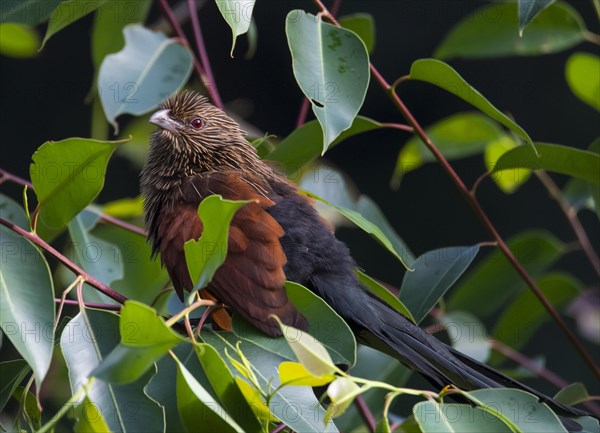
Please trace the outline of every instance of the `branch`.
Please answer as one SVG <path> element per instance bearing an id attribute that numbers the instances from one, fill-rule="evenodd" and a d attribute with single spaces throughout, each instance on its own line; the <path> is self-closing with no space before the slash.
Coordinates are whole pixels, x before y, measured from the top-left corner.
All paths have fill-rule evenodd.
<path id="1" fill-rule="evenodd" d="M 114 311 L 120 311 L 121 307 L 120 305 L 107 304 L 88 302 L 84 302 L 84 306 L 87 308 L 91 308 L 98 309 Z M 67 305 L 73 305 L 77 306 L 79 304 L 77 300 L 65 299 L 64 301 L 59 298 L 55 298 L 53 302 L 60 304 L 61 302 Z"/>
<path id="2" fill-rule="evenodd" d="M 592 266 L 598 275 L 600 277 L 600 259 L 596 253 L 577 215 L 577 211 L 564 197 L 561 191 L 551 177 L 544 171 L 534 171 L 540 181 L 546 188 L 552 197 L 558 204 L 565 215 L 575 234 L 583 250 Z"/>
<path id="3" fill-rule="evenodd" d="M 107 296 L 121 304 L 123 304 L 127 299 L 126 297 L 115 291 L 89 274 L 55 249 L 36 234 L 27 231 L 7 220 L 3 218 L 0 218 L 0 224 L 17 233 L 52 255 L 73 272 L 81 276 L 85 282 Z"/>
<path id="4" fill-rule="evenodd" d="M 372 433 L 376 431 L 376 422 L 374 417 L 372 413 L 366 403 L 362 395 L 358 395 L 355 399 L 354 402 L 357 407 L 357 409 L 368 429 Z"/>
<path id="5" fill-rule="evenodd" d="M 165 16 L 173 29 L 183 44 L 184 44 L 193 52 L 190 44 L 182 28 L 179 24 L 172 10 L 169 5 L 167 0 L 159 0 L 159 4 Z M 215 88 L 197 57 L 193 54 L 193 59 L 194 67 L 199 77 L 206 89 L 213 102 L 217 105 L 217 101 L 220 101 L 220 97 L 216 92 Z"/>
<path id="6" fill-rule="evenodd" d="M 215 79 L 212 70 L 209 58 L 207 54 L 206 48 L 202 34 L 199 20 L 197 10 L 195 6 L 195 0 L 188 0 L 188 5 L 190 12 L 191 19 L 194 32 L 194 35 L 199 56 L 209 82 L 207 84 L 213 88 L 212 98 L 216 106 L 223 109 L 224 107 L 217 88 Z"/>
<path id="7" fill-rule="evenodd" d="M 91 209 L 89 210 L 99 215 L 101 222 L 112 224 L 142 236 L 147 237 L 147 232 L 142 228 L 104 213 L 99 212 L 95 209 Z M 19 185 L 26 186 L 33 191 L 34 189 L 33 185 L 31 182 L 17 176 L 5 170 L 0 168 L 0 185 L 6 181 L 12 182 Z"/>
<path id="8" fill-rule="evenodd" d="M 512 253 L 504 240 L 497 231 L 495 227 L 475 197 L 469 190 L 453 168 L 437 148 L 422 127 L 399 97 L 393 88 L 371 63 L 370 68 L 372 74 L 380 85 L 392 100 L 396 107 L 414 129 L 415 133 L 425 144 L 452 180 L 495 241 L 502 252 L 513 267 L 530 288 L 538 299 L 572 344 L 585 362 L 591 369 L 597 377 L 600 377 L 600 369 L 596 364 L 594 360 L 556 310 L 541 291 L 533 279 Z M 340 27 L 339 23 L 320 0 L 312 0 L 322 12 L 335 26 Z"/>

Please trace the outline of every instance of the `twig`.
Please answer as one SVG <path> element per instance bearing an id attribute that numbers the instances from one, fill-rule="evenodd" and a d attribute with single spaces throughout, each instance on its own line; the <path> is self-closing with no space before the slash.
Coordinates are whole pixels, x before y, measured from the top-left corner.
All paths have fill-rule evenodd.
<path id="1" fill-rule="evenodd" d="M 279 433 L 283 431 L 286 427 L 286 424 L 282 422 L 280 422 L 277 426 L 277 427 L 270 431 L 272 432 L 269 433 Z"/>
<path id="2" fill-rule="evenodd" d="M 408 125 L 401 124 L 397 123 L 382 123 L 381 126 L 385 128 L 391 128 L 400 130 L 412 133 L 414 133 L 414 128 Z"/>
<path id="3" fill-rule="evenodd" d="M 99 212 L 95 209 L 91 209 L 91 211 L 99 215 L 101 222 L 112 224 L 142 236 L 147 237 L 147 232 L 142 228 L 104 213 Z M 33 184 L 25 179 L 19 177 L 5 170 L 0 168 L 0 185 L 6 181 L 8 181 L 20 185 L 25 186 L 33 191 L 34 189 Z"/>
<path id="4" fill-rule="evenodd" d="M 88 302 L 84 302 L 84 306 L 87 308 L 91 308 L 98 309 L 114 311 L 120 311 L 121 305 L 104 304 L 100 303 Z M 76 300 L 64 299 L 63 303 L 67 305 L 79 305 Z M 61 298 L 55 298 L 53 302 L 61 304 Z"/>
<path id="5" fill-rule="evenodd" d="M 390 85 L 374 66 L 370 64 L 371 73 L 392 100 L 396 107 L 414 129 L 415 133 L 425 144 L 458 188 L 490 234 L 497 243 L 499 248 L 513 267 L 520 275 L 553 319 L 558 325 L 585 362 L 589 366 L 596 376 L 600 378 L 600 368 L 596 365 L 595 361 L 545 296 L 541 291 L 533 279 L 516 258 L 487 215 L 480 205 L 476 198 L 469 190 L 447 160 L 436 147 L 423 128 Z M 322 12 L 335 26 L 340 26 L 335 18 L 327 9 L 321 0 L 312 0 Z"/>
<path id="6" fill-rule="evenodd" d="M 553 198 L 558 204 L 565 215 L 575 234 L 583 250 L 592 266 L 598 275 L 600 277 L 600 259 L 596 253 L 577 215 L 577 211 L 564 197 L 561 191 L 551 177 L 544 171 L 535 171 L 536 176 L 545 187 Z"/>
<path id="7" fill-rule="evenodd" d="M 195 6 L 195 0 L 188 0 L 188 6 L 190 11 L 190 15 L 194 32 L 194 35 L 201 63 L 203 67 L 209 82 L 204 84 L 212 87 L 212 94 L 210 91 L 213 101 L 217 107 L 224 109 L 212 70 L 209 57 L 208 57 L 204 40 L 202 34 L 200 23 L 197 10 Z"/>
<path id="8" fill-rule="evenodd" d="M 70 270 L 76 274 L 81 276 L 85 282 L 110 298 L 122 304 L 128 299 L 126 297 L 115 291 L 89 274 L 55 249 L 36 234 L 27 231 L 13 223 L 3 218 L 0 218 L 0 224 L 6 227 L 24 237 L 45 251 L 51 254 Z"/>
<path id="9" fill-rule="evenodd" d="M 374 433 L 376 429 L 376 422 L 374 417 L 368 406 L 365 401 L 361 394 L 355 398 L 354 402 L 356 406 L 358 411 L 370 432 Z"/>
<path id="10" fill-rule="evenodd" d="M 172 10 L 169 5 L 167 0 L 159 0 L 159 4 L 165 16 L 173 29 L 183 44 L 184 44 L 193 52 L 190 44 L 183 30 L 179 24 Z M 199 61 L 197 57 L 193 54 L 193 61 L 194 67 L 197 73 L 213 102 L 221 99 L 213 93 L 215 89 Z"/>

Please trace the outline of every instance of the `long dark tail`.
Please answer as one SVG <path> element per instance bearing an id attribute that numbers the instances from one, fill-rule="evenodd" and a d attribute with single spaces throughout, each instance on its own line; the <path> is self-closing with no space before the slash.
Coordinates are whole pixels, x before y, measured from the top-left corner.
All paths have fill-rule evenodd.
<path id="1" fill-rule="evenodd" d="M 582 410 L 565 405 L 456 350 L 445 344 L 423 330 L 379 299 L 372 296 L 363 289 L 354 287 L 349 291 L 347 285 L 342 296 L 339 292 L 339 285 L 333 286 L 330 279 L 316 278 L 313 282 L 322 296 L 354 327 L 361 342 L 384 352 L 397 359 L 412 369 L 418 372 L 439 389 L 451 384 L 467 391 L 484 388 L 517 388 L 535 395 L 543 402 L 547 404 L 557 413 L 564 416 L 585 416 L 590 414 Z M 562 419 L 567 429 L 578 431 L 578 424 Z"/>

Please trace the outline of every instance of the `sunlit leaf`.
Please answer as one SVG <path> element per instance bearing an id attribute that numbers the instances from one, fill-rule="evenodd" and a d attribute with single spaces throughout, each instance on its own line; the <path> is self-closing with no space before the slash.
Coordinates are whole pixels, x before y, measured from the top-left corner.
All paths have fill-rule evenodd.
<path id="1" fill-rule="evenodd" d="M 478 361 L 485 363 L 490 355 L 490 340 L 488 336 L 484 324 L 471 314 L 459 311 L 453 311 L 442 316 L 440 320 L 444 326 L 448 334 L 452 347 Z"/>
<path id="2" fill-rule="evenodd" d="M 291 10 L 286 19 L 286 33 L 292 57 L 294 75 L 303 93 L 311 102 L 313 111 L 323 129 L 323 147 L 321 152 L 324 153 L 341 132 L 350 128 L 363 103 L 367 89 L 370 75 L 368 54 L 364 43 L 351 31 L 323 22 L 320 16 L 315 16 L 300 10 Z"/>
<path id="3" fill-rule="evenodd" d="M 488 145 L 504 135 L 498 125 L 482 114 L 466 112 L 455 114 L 439 121 L 424 130 L 440 152 L 449 160 L 458 159 L 481 153 Z M 392 188 L 398 188 L 401 180 L 404 175 L 418 168 L 426 163 L 435 161 L 435 157 L 419 138 L 415 136 L 406 142 L 399 153 L 391 182 Z"/>
<path id="4" fill-rule="evenodd" d="M 330 405 L 328 406 L 325 421 L 327 421 L 338 416 L 342 415 L 354 400 L 354 398 L 361 393 L 360 387 L 349 378 L 343 377 L 338 377 L 327 387 L 327 394 L 331 401 Z"/>
<path id="5" fill-rule="evenodd" d="M 573 93 L 580 99 L 600 112 L 600 80 L 597 79 L 600 74 L 600 57 L 589 53 L 579 52 L 571 55 L 568 60 L 566 66 L 566 76 L 567 82 Z"/>
<path id="6" fill-rule="evenodd" d="M 318 376 L 313 375 L 303 364 L 294 362 L 282 362 L 279 367 L 279 377 L 282 384 L 286 384 L 286 386 L 309 386 L 314 387 L 326 385 L 336 378 L 333 374 Z"/>
<path id="7" fill-rule="evenodd" d="M 526 168 L 516 168 L 514 169 L 508 169 L 498 173 L 494 173 L 491 177 L 498 187 L 507 194 L 514 193 L 522 184 L 528 180 L 531 174 L 530 170 Z M 518 146 L 518 144 L 513 137 L 506 135 L 490 143 L 485 150 L 484 155 L 485 164 L 488 169 L 492 170 L 496 163 L 504 154 Z"/>
<path id="8" fill-rule="evenodd" d="M 35 56 L 37 54 L 40 43 L 38 34 L 34 29 L 26 25 L 14 23 L 4 23 L 0 25 L 0 55 L 17 58 L 26 58 Z"/>

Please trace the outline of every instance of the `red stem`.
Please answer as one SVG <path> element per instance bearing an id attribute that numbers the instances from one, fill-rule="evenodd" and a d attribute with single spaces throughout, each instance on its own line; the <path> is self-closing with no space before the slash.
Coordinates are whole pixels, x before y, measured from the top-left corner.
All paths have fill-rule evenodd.
<path id="1" fill-rule="evenodd" d="M 188 4 L 197 48 L 200 59 L 208 80 L 208 83 L 204 82 L 205 86 L 209 86 L 211 89 L 209 92 L 216 106 L 224 110 L 224 106 L 220 97 L 212 70 L 209 58 L 207 54 L 206 48 L 202 34 L 200 22 L 198 18 L 197 10 L 195 6 L 195 0 L 188 0 Z"/>
<path id="2" fill-rule="evenodd" d="M 372 413 L 361 395 L 359 395 L 355 398 L 354 402 L 357 407 L 359 413 L 363 419 L 366 425 L 370 432 L 374 433 L 376 430 L 376 422 L 374 417 Z"/>
<path id="3" fill-rule="evenodd" d="M 177 21 L 175 15 L 169 5 L 167 0 L 159 0 L 159 4 L 167 20 L 181 41 L 193 52 L 190 44 L 182 28 Z M 193 62 L 196 72 L 206 89 L 213 102 L 220 101 L 220 97 L 215 94 L 215 89 L 200 63 L 195 55 L 193 55 Z"/>
<path id="4" fill-rule="evenodd" d="M 440 152 L 415 118 L 394 90 L 374 66 L 370 64 L 371 73 L 390 97 L 397 108 L 428 148 L 450 177 L 497 244 L 500 249 L 507 259 L 529 287 L 578 352 L 585 363 L 589 366 L 596 376 L 600 378 L 600 369 L 596 364 L 594 360 L 577 338 L 539 288 L 533 279 L 515 257 L 486 214 L 475 197 L 470 191 L 446 159 Z M 340 26 L 336 19 L 329 12 L 321 0 L 312 0 L 335 26 Z"/>
<path id="5" fill-rule="evenodd" d="M 73 272 L 81 276 L 85 282 L 110 298 L 122 304 L 127 300 L 127 298 L 109 287 L 86 272 L 47 243 L 36 234 L 27 231 L 7 220 L 0 218 L 0 224 L 19 234 L 52 255 Z"/>
<path id="6" fill-rule="evenodd" d="M 309 100 L 305 97 L 303 97 L 302 103 L 296 124 L 296 128 L 300 127 L 306 122 L 306 118 L 308 113 L 309 105 L 310 105 Z"/>

